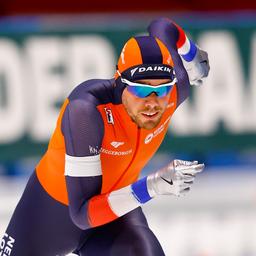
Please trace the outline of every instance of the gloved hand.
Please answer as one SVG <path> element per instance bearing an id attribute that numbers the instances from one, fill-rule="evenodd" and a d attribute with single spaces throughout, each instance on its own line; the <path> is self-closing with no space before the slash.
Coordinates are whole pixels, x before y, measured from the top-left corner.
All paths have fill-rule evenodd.
<path id="1" fill-rule="evenodd" d="M 151 197 L 158 195 L 165 195 L 169 194 L 179 196 L 188 192 L 194 180 L 196 174 L 204 170 L 204 164 L 198 164 L 198 161 L 192 161 L 174 160 L 169 164 L 165 167 L 154 173 L 150 174 L 147 178 L 147 186 L 148 192 Z"/>
<path id="2" fill-rule="evenodd" d="M 186 61 L 181 57 L 183 64 L 187 72 L 189 77 L 190 83 L 197 86 L 202 85 L 204 78 L 206 78 L 208 75 L 210 69 L 208 56 L 207 52 L 201 49 L 197 46 L 197 51 L 195 56 L 193 60 L 189 62 Z"/>

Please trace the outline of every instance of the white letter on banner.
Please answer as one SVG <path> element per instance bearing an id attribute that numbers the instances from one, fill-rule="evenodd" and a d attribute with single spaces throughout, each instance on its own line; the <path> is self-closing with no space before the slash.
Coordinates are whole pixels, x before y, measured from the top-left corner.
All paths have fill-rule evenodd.
<path id="1" fill-rule="evenodd" d="M 243 104 L 245 100 L 245 82 L 243 74 L 243 70 L 241 64 L 242 62 L 236 42 L 236 40 L 232 34 L 228 32 L 211 32 L 203 34 L 200 38 L 199 44 L 209 52 L 209 58 L 212 62 L 210 75 L 206 80 L 205 87 L 200 90 L 196 90 L 196 107 L 199 119 L 198 120 L 199 126 L 203 127 L 200 132 L 215 132 L 219 122 L 223 121 L 224 125 L 228 131 L 235 133 L 242 132 L 244 127 L 243 118 Z"/>
<path id="2" fill-rule="evenodd" d="M 64 95 L 65 77 L 59 71 L 64 68 L 63 66 L 65 58 L 65 51 L 63 43 L 63 39 L 56 37 L 47 37 L 41 38 L 33 37 L 26 42 L 26 49 L 28 57 L 31 83 L 33 90 L 34 106 L 31 107 L 32 113 L 30 132 L 33 139 L 37 141 L 44 141 L 48 140 L 55 127 L 59 111 L 59 108 L 55 104 L 62 102 L 65 96 Z"/>
<path id="3" fill-rule="evenodd" d="M 108 40 L 101 36 L 93 35 L 95 36 L 73 36 L 69 41 L 69 47 L 67 48 L 69 55 L 68 61 L 69 67 L 68 69 L 70 73 L 70 83 L 72 87 L 86 80 L 94 78 L 103 79 L 114 77 L 113 76 L 115 69 L 116 60 L 114 50 L 112 45 Z"/>
<path id="4" fill-rule="evenodd" d="M 0 39 L 0 76 L 2 81 L 0 81 L 0 89 L 1 93 L 0 100 L 0 143 L 10 143 L 20 139 L 25 132 L 25 122 L 26 124 L 25 115 L 26 112 L 25 107 L 24 95 L 29 88 L 23 84 L 22 68 L 21 61 L 21 57 L 17 45 L 13 42 L 9 40 L 5 39 Z"/>
<path id="5" fill-rule="evenodd" d="M 245 108 L 244 113 L 243 113 L 246 125 L 246 131 L 251 132 L 255 132 L 256 130 L 256 79 L 256 71 L 255 73 L 256 67 L 256 34 L 255 32 L 252 38 L 252 41 L 250 59 L 251 57 L 249 75 L 250 73 L 249 82 L 249 88 L 245 88 L 247 89 L 247 95 L 245 103 Z"/>
<path id="6" fill-rule="evenodd" d="M 194 92 L 194 101 L 193 108 L 187 103 L 186 108 L 187 112 L 185 116 L 181 117 L 177 115 L 175 121 L 178 121 L 175 131 L 181 131 L 185 134 L 210 134 L 215 132 L 220 121 L 222 120 L 227 130 L 234 132 L 241 132 L 243 128 L 243 107 L 245 83 L 243 77 L 243 73 L 237 47 L 235 43 L 235 39 L 229 32 L 209 32 L 203 34 L 200 38 L 199 43 L 200 47 L 208 51 L 211 69 L 208 77 L 202 87 L 198 88 L 193 88 Z M 186 127 L 182 130 L 179 125 L 181 124 Z M 184 118 L 183 122 L 179 121 L 178 118 Z"/>

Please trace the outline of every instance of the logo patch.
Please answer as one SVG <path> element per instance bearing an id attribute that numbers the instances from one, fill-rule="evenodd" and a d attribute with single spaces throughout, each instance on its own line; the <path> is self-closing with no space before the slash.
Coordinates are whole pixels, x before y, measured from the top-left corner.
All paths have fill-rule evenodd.
<path id="1" fill-rule="evenodd" d="M 131 75 L 132 78 L 136 72 L 140 73 L 153 72 L 163 72 L 170 73 L 170 74 L 175 71 L 172 68 L 164 66 L 149 66 L 145 67 L 136 67 L 131 70 L 130 69 Z"/>
<path id="2" fill-rule="evenodd" d="M 173 107 L 174 107 L 175 103 L 174 105 L 174 102 L 171 102 L 171 103 L 167 105 L 167 109 Z"/>
<path id="3" fill-rule="evenodd" d="M 114 124 L 114 120 L 112 112 L 112 110 L 108 108 L 104 108 L 106 115 L 108 124 L 109 123 L 110 124 Z"/>
<path id="4" fill-rule="evenodd" d="M 133 76 L 136 71 L 137 71 L 138 67 L 137 67 L 131 70 L 131 78 Z"/>
<path id="5" fill-rule="evenodd" d="M 96 147 L 89 145 L 89 150 L 90 154 L 95 155 L 101 154 L 100 153 L 101 148 L 100 150 L 96 145 Z"/>
<path id="6" fill-rule="evenodd" d="M 1 241 L 0 246 L 0 254 L 1 256 L 3 252 L 4 253 L 3 256 L 6 255 L 11 255 L 12 250 L 15 242 L 15 239 L 7 234 L 8 233 L 5 233 Z"/>
<path id="7" fill-rule="evenodd" d="M 144 141 L 146 145 L 147 144 L 150 142 L 151 142 L 152 138 L 153 140 L 154 135 L 155 134 L 151 133 L 147 135 Z"/>
<path id="8" fill-rule="evenodd" d="M 151 142 L 153 138 L 154 138 L 162 132 L 164 131 L 166 125 L 170 119 L 172 117 L 170 117 L 166 119 L 163 124 L 159 127 L 152 133 L 148 134 L 144 140 L 144 143 L 147 144 Z"/>
<path id="9" fill-rule="evenodd" d="M 132 153 L 132 149 L 130 149 L 126 151 L 120 151 L 110 150 L 102 148 L 101 151 L 101 153 L 111 155 L 118 156 L 122 156 L 127 155 Z"/>
<path id="10" fill-rule="evenodd" d="M 114 141 L 110 143 L 114 148 L 118 148 L 120 146 L 124 144 L 124 142 L 120 142 Z"/>
<path id="11" fill-rule="evenodd" d="M 173 181 L 172 180 L 170 181 L 161 176 L 161 179 L 168 183 L 168 184 L 173 185 Z"/>

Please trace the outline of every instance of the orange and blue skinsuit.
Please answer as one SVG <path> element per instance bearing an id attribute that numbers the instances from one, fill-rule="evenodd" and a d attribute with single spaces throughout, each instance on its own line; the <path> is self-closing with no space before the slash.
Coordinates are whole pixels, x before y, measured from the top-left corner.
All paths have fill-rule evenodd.
<path id="1" fill-rule="evenodd" d="M 149 229 L 139 206 L 151 199 L 146 190 L 145 179 L 138 180 L 141 171 L 160 146 L 168 129 L 170 119 L 177 107 L 188 97 L 189 89 L 189 81 L 178 51 L 186 61 L 192 60 L 197 48 L 187 37 L 182 29 L 168 19 L 160 19 L 151 23 L 149 30 L 150 35 L 155 37 L 156 43 L 153 50 L 159 52 L 159 56 L 163 56 L 169 51 L 172 57 L 170 61 L 174 68 L 178 82 L 171 91 L 168 106 L 158 126 L 151 130 L 146 130 L 138 127 L 131 119 L 122 103 L 122 93 L 125 87 L 116 73 L 115 79 L 106 80 L 96 79 L 87 81 L 77 86 L 65 101 L 61 109 L 55 130 L 50 140 L 47 151 L 37 166 L 35 172 L 32 176 L 7 230 L 4 242 L 10 237 L 16 240 L 11 255 L 51 255 L 71 252 L 75 249 L 81 255 L 109 255 L 97 248 L 92 248 L 89 241 L 85 248 L 89 251 L 94 251 L 94 254 L 85 254 L 83 246 L 95 230 L 101 234 L 109 235 L 108 225 L 116 225 L 119 230 L 121 221 L 130 218 L 132 223 L 138 221 L 144 228 L 144 235 L 152 241 L 150 249 L 140 246 L 145 253 L 139 255 L 164 255 L 161 247 Z M 44 238 L 36 242 L 36 234 L 31 233 L 34 237 L 30 239 L 30 243 L 20 242 L 18 238 L 21 233 L 15 231 L 14 225 L 20 229 L 24 228 L 27 216 L 23 214 L 21 208 L 29 209 L 37 206 L 38 222 L 44 223 L 40 225 L 34 223 L 38 232 Z M 146 50 L 145 54 L 141 49 L 147 47 L 141 38 L 140 43 L 133 41 L 134 54 L 129 61 L 134 65 L 139 65 L 151 59 Z M 30 220 L 36 222 L 34 213 L 27 212 Z M 30 203 L 25 195 L 32 193 Z M 49 246 L 49 240 L 54 236 L 55 240 Z M 23 216 L 23 224 L 16 221 Z M 95 238 L 99 243 L 103 243 L 99 238 Z M 49 233 L 45 230 L 47 225 L 48 230 L 53 230 Z M 161 63 L 166 64 L 163 57 Z M 127 251 L 127 255 L 135 255 Z M 56 229 L 56 225 L 63 225 Z M 51 220 L 49 225 L 47 218 Z M 67 244 L 61 246 L 62 242 Z M 40 200 L 45 203 L 40 204 Z M 116 230 L 113 226 L 111 230 Z M 126 237 L 127 241 L 131 238 Z M 105 241 L 109 240 L 105 237 Z"/>

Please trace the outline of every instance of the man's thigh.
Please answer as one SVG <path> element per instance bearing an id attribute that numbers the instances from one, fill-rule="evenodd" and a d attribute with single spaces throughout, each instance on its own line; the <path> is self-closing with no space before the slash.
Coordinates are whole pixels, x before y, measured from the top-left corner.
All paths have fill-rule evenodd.
<path id="1" fill-rule="evenodd" d="M 51 256 L 68 254 L 77 248 L 80 239 L 83 232 L 73 224 L 69 216 L 68 207 L 56 201 L 47 194 L 41 186 L 37 178 L 35 172 L 30 178 L 23 194 L 14 212 L 1 243 L 0 255 L 6 251 L 11 251 L 11 256 Z"/>
<path id="2" fill-rule="evenodd" d="M 156 237 L 153 233 L 148 226 L 146 219 L 141 209 L 142 208 L 138 208 L 110 223 L 101 227 L 95 229 L 79 251 L 79 256 L 90 256 L 94 255 L 101 256 L 137 256 L 151 256 L 155 255 L 160 256 L 165 255 L 160 244 Z"/>

